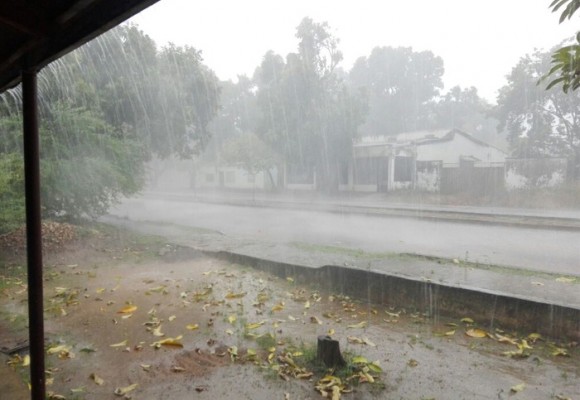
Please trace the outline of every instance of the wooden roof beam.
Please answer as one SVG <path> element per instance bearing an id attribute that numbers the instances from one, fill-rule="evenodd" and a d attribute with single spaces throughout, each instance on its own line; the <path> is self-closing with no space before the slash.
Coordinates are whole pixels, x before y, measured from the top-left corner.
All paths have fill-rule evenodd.
<path id="1" fill-rule="evenodd" d="M 15 31 L 27 34 L 31 36 L 38 37 L 46 34 L 50 32 L 50 25 L 48 21 L 38 13 L 38 10 L 27 6 L 18 1 L 0 1 L 0 24 L 4 25 Z"/>

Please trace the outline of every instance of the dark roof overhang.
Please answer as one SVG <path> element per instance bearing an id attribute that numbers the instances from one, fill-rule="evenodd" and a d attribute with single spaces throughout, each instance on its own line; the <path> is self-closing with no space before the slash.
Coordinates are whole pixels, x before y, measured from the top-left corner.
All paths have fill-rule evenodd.
<path id="1" fill-rule="evenodd" d="M 159 0 L 2 0 L 0 4 L 0 93 L 20 83 L 22 70 L 31 69 L 39 69 L 115 26 L 153 4 Z"/>

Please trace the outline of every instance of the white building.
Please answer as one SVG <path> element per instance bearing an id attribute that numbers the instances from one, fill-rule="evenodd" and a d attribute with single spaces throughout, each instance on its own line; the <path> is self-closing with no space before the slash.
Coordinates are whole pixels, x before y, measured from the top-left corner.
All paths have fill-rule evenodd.
<path id="1" fill-rule="evenodd" d="M 353 161 L 348 183 L 341 185 L 341 190 L 350 190 L 372 192 L 405 189 L 415 189 L 429 191 L 438 191 L 441 187 L 441 178 L 445 169 L 463 167 L 480 168 L 503 167 L 507 154 L 503 151 L 463 132 L 455 129 L 451 130 L 423 131 L 406 133 L 391 136 L 363 137 L 353 145 Z"/>

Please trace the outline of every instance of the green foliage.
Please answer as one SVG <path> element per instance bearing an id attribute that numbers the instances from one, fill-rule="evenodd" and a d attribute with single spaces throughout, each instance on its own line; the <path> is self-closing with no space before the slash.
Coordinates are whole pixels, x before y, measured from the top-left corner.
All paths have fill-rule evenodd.
<path id="1" fill-rule="evenodd" d="M 250 175 L 253 176 L 260 172 L 266 171 L 274 167 L 277 162 L 277 158 L 271 149 L 261 140 L 255 135 L 250 133 L 245 133 L 231 139 L 225 143 L 222 151 L 222 155 L 224 159 L 228 164 L 244 170 Z"/>
<path id="2" fill-rule="evenodd" d="M 25 200 L 24 199 L 24 175 L 22 157 L 19 153 L 7 153 L 0 158 L 0 234 L 8 232 L 20 226 L 24 221 Z"/>
<path id="3" fill-rule="evenodd" d="M 155 126 L 158 133 L 153 137 L 152 150 L 163 156 L 171 154 L 176 154 L 182 157 L 188 157 L 199 152 L 207 143 L 210 137 L 208 125 L 218 110 L 219 93 L 218 80 L 214 73 L 202 64 L 201 52 L 187 46 L 179 47 L 171 44 L 159 53 L 159 80 L 157 109 L 152 111 L 150 116 L 157 117 Z"/>
<path id="4" fill-rule="evenodd" d="M 158 51 L 154 42 L 133 24 L 117 27 L 46 67 L 39 74 L 42 206 L 44 217 L 96 217 L 103 214 L 119 197 L 133 194 L 140 190 L 144 183 L 145 162 L 153 156 L 166 157 L 172 154 L 188 157 L 202 149 L 210 135 L 207 125 L 217 112 L 219 97 L 217 78 L 202 62 L 201 53 L 192 48 L 171 46 Z M 6 231 L 23 222 L 22 130 L 20 106 L 20 89 L 16 88 L 0 95 L 0 231 Z"/>
<path id="5" fill-rule="evenodd" d="M 574 91 L 580 87 L 580 31 L 576 36 L 576 43 L 561 47 L 553 52 L 551 58 L 551 69 L 537 82 L 540 83 L 556 76 L 558 76 L 549 82 L 546 88 L 548 90 L 556 86 L 561 85 L 562 91 L 567 94 L 570 90 Z M 580 7 L 580 0 L 555 0 L 549 5 L 553 12 L 561 12 L 559 22 L 561 23 L 566 20 L 570 20 Z"/>
<path id="6" fill-rule="evenodd" d="M 565 20 L 571 18 L 574 14 L 580 7 L 580 0 L 555 0 L 550 4 L 550 8 L 552 8 L 552 12 L 557 12 L 562 8 L 560 7 L 566 6 L 561 12 L 561 14 L 559 22 L 561 23 Z"/>
<path id="7" fill-rule="evenodd" d="M 143 147 L 133 135 L 116 132 L 113 127 L 105 122 L 102 117 L 93 111 L 57 103 L 52 106 L 51 114 L 52 118 L 44 120 L 41 126 L 41 145 L 44 153 L 41 162 L 41 190 L 43 198 L 43 206 L 45 217 L 55 217 L 65 215 L 71 218 L 78 218 L 83 216 L 96 217 L 103 214 L 120 196 L 135 194 L 144 184 L 144 166 L 145 156 Z"/>
<path id="8" fill-rule="evenodd" d="M 550 52 L 538 52 L 523 57 L 508 75 L 508 84 L 501 89 L 498 99 L 497 116 L 500 121 L 500 129 L 506 128 L 513 154 L 517 157 L 527 158 L 556 156 L 563 157 L 580 157 L 580 93 L 566 93 L 554 90 L 546 91 L 536 84 L 538 80 L 550 67 Z"/>

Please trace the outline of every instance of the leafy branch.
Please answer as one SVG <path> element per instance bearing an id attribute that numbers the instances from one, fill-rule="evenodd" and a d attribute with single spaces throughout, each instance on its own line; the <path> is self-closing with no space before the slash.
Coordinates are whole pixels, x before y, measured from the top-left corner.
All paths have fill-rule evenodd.
<path id="1" fill-rule="evenodd" d="M 547 74 L 543 76 L 538 82 L 539 84 L 546 80 L 558 76 L 547 85 L 546 91 L 557 85 L 561 85 L 564 93 L 568 93 L 570 90 L 574 91 L 580 87 L 580 31 L 576 36 L 576 44 L 565 46 L 557 50 L 552 54 L 551 61 L 552 67 Z M 580 7 L 580 0 L 555 0 L 549 5 L 553 12 L 561 12 L 559 24 L 566 20 L 570 20 Z"/>

